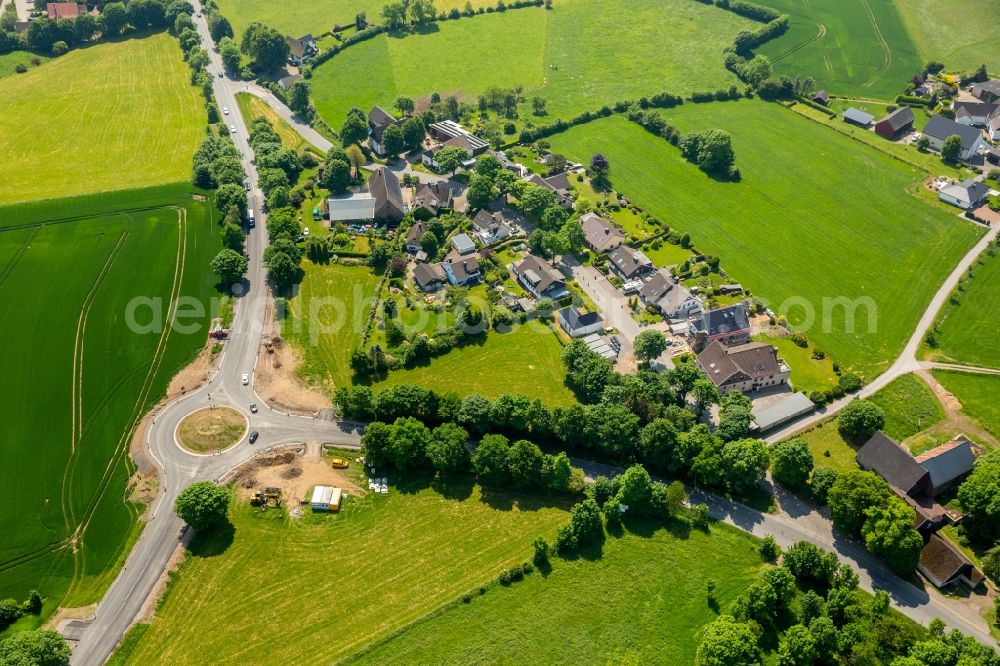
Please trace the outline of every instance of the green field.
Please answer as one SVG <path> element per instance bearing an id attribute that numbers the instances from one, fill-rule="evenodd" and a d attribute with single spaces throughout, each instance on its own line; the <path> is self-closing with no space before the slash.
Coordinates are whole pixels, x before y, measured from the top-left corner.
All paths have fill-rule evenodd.
<path id="1" fill-rule="evenodd" d="M 975 374 L 951 371 L 933 370 L 932 374 L 946 389 L 957 397 L 962 406 L 962 412 L 976 421 L 996 438 L 1000 439 L 1000 402 L 997 398 L 1000 394 L 1000 376 Z"/>
<path id="2" fill-rule="evenodd" d="M 522 325 L 507 333 L 490 332 L 481 344 L 474 343 L 455 349 L 440 357 L 430 360 L 427 365 L 390 372 L 387 379 L 376 385 L 416 384 L 442 391 L 453 390 L 462 395 L 475 391 L 491 399 L 505 393 L 523 393 L 550 406 L 571 404 L 575 400 L 572 393 L 564 385 L 565 370 L 561 360 L 562 347 L 553 332 L 543 325 L 534 322 L 529 325 Z"/>
<path id="3" fill-rule="evenodd" d="M 567 520 L 565 509 L 529 495 L 485 494 L 476 486 L 453 487 L 445 496 L 411 481 L 401 488 L 393 485 L 388 496 L 369 495 L 349 502 L 338 516 L 311 516 L 293 522 L 270 510 L 266 515 L 240 504 L 230 513 L 235 530 L 212 542 L 192 544 L 196 554 L 186 562 L 150 628 L 141 639 L 130 663 L 202 664 L 243 662 L 296 664 L 333 662 L 495 578 L 502 569 L 530 558 L 532 539 L 542 534 L 552 541 L 556 528 Z"/>
<path id="4" fill-rule="evenodd" d="M 892 0 L 768 0 L 764 3 L 790 16 L 789 30 L 782 36 L 763 45 L 756 51 L 771 58 L 776 73 L 792 76 L 807 76 L 815 79 L 817 88 L 848 96 L 891 100 L 904 89 L 908 80 L 922 69 L 923 62 Z"/>
<path id="5" fill-rule="evenodd" d="M 439 23 L 425 33 L 398 37 L 382 35 L 345 50 L 315 70 L 312 82 L 314 102 L 321 115 L 334 127 L 339 127 L 351 105 L 366 109 L 377 103 L 388 106 L 399 93 L 417 98 L 433 93 L 462 95 L 471 102 L 490 85 L 525 87 L 527 99 L 538 95 L 547 101 L 548 118 L 531 117 L 529 104 L 524 104 L 520 115 L 544 122 L 618 101 L 668 90 L 680 94 L 699 89 L 713 90 L 739 82 L 723 68 L 721 52 L 737 32 L 753 23 L 731 13 L 688 0 L 626 0 L 616 3 L 615 12 L 628 19 L 611 26 L 605 4 L 575 0 L 557 4 L 553 10 L 526 9 Z"/>
<path id="6" fill-rule="evenodd" d="M 298 37 L 306 33 L 311 33 L 317 38 L 330 31 L 335 24 L 353 27 L 356 13 L 365 12 L 370 23 L 377 24 L 382 22 L 381 11 L 387 0 L 296 0 L 292 3 L 277 3 L 266 0 L 222 0 L 219 4 L 222 13 L 230 20 L 237 35 L 241 35 L 245 27 L 252 21 L 260 21 L 272 26 L 285 33 Z M 465 8 L 466 0 L 435 0 L 434 5 L 438 12 Z M 495 6 L 495 0 L 470 0 L 474 8 Z"/>
<path id="7" fill-rule="evenodd" d="M 45 56 L 41 56 L 25 51 L 13 51 L 13 52 L 0 55 L 0 78 L 17 74 L 15 69 L 18 64 L 23 64 L 30 70 L 36 66 L 32 63 L 33 58 L 39 60 L 40 64 L 50 60 Z"/>
<path id="8" fill-rule="evenodd" d="M 578 664 L 639 663 L 692 664 L 701 627 L 716 616 L 705 600 L 707 579 L 717 580 L 715 599 L 725 609 L 749 584 L 762 565 L 753 537 L 728 526 L 713 527 L 710 534 L 692 530 L 680 538 L 661 528 L 650 527 L 640 536 L 630 531 L 607 541 L 600 559 L 552 560 L 552 570 L 546 577 L 536 573 L 509 587 L 496 587 L 467 604 L 454 605 L 405 630 L 346 663 L 385 664 Z"/>
<path id="9" fill-rule="evenodd" d="M 199 92 L 189 83 L 190 75 L 176 40 L 165 33 L 142 38 L 96 45 L 76 50 L 24 74 L 0 79 L 0 115 L 5 121 L 0 138 L 0 204 L 150 186 L 186 180 L 191 172 L 191 158 L 204 132 L 206 113 Z"/>
<path id="10" fill-rule="evenodd" d="M 972 278 L 964 281 L 961 291 L 956 293 L 957 303 L 946 303 L 936 321 L 935 334 L 938 346 L 932 348 L 924 345 L 924 357 L 933 360 L 1000 368 L 1000 337 L 997 333 L 996 315 L 1000 310 L 1000 244 L 994 244 L 973 267 Z"/>
<path id="11" fill-rule="evenodd" d="M 743 181 L 737 183 L 716 181 L 683 160 L 677 149 L 620 116 L 591 122 L 550 138 L 553 149 L 585 162 L 598 151 L 610 158 L 612 184 L 638 205 L 682 232 L 689 232 L 699 250 L 719 256 L 728 273 L 795 326 L 804 326 L 808 338 L 846 369 L 854 369 L 871 378 L 897 355 L 936 289 L 981 231 L 909 194 L 908 190 L 923 173 L 776 105 L 751 100 L 732 103 L 687 104 L 664 115 L 682 131 L 719 127 L 731 133 Z M 846 312 L 845 298 L 856 315 L 852 332 Z"/>
<path id="12" fill-rule="evenodd" d="M 922 59 L 943 61 L 949 70 L 971 70 L 984 63 L 994 78 L 1000 70 L 1000 15 L 995 0 L 896 0 L 898 11 Z"/>
<path id="13" fill-rule="evenodd" d="M 0 598 L 23 598 L 29 589 L 38 588 L 46 598 L 46 614 L 58 604 L 83 605 L 97 601 L 135 532 L 137 507 L 127 501 L 126 481 L 132 469 L 126 454 L 134 424 L 164 392 L 170 379 L 205 343 L 208 314 L 184 321 L 199 324 L 197 332 L 184 334 L 167 325 L 136 333 L 128 326 L 128 305 L 134 298 L 155 299 L 135 311 L 134 322 L 150 323 L 157 298 L 163 305 L 163 322 L 171 322 L 167 308 L 176 296 L 193 296 L 209 310 L 214 278 L 205 268 L 219 246 L 210 201 L 192 199 L 193 187 L 179 185 L 0 208 L 0 335 L 15 353 L 8 355 L 4 400 L 0 401 L 0 420 L 4 425 L 4 464 L 0 466 L 0 484 L 10 491 L 0 515 Z"/>
<path id="14" fill-rule="evenodd" d="M 305 275 L 295 297 L 289 300 L 289 315 L 282 324 L 283 335 L 302 353 L 303 362 L 298 371 L 305 380 L 331 389 L 335 386 L 350 382 L 352 376 L 349 361 L 353 349 L 359 344 L 363 327 L 374 297 L 378 278 L 367 266 L 327 265 L 316 265 L 307 261 Z"/>

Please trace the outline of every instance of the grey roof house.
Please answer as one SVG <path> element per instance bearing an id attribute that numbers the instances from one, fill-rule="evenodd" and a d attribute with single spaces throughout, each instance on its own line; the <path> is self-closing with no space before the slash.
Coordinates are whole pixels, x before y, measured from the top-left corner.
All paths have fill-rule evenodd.
<path id="1" fill-rule="evenodd" d="M 398 222 L 404 217 L 404 206 L 402 192 L 399 180 L 393 172 L 380 166 L 375 168 L 368 182 L 369 189 L 375 201 L 374 219 L 379 221 Z"/>
<path id="2" fill-rule="evenodd" d="M 939 189 L 939 199 L 946 202 L 964 209 L 976 208 L 987 196 L 990 190 L 983 183 L 970 179 L 960 184 L 949 184 Z"/>
<path id="3" fill-rule="evenodd" d="M 951 136 L 956 135 L 960 137 L 962 146 L 959 159 L 968 160 L 975 155 L 984 143 L 984 138 L 982 133 L 979 129 L 959 123 L 943 116 L 933 116 L 923 128 L 923 135 L 929 140 L 931 148 L 940 151 L 945 140 Z"/>
<path id="4" fill-rule="evenodd" d="M 598 253 L 603 253 L 618 247 L 625 242 L 625 234 L 606 220 L 592 212 L 588 212 L 579 218 L 584 232 L 585 242 L 589 248 Z"/>
<path id="5" fill-rule="evenodd" d="M 484 245 L 490 245 L 510 237 L 511 233 L 509 228 L 502 218 L 501 213 L 491 213 L 484 209 L 480 209 L 473 219 L 473 232 Z"/>
<path id="6" fill-rule="evenodd" d="M 750 325 L 746 302 L 741 302 L 726 307 L 704 311 L 691 319 L 688 330 L 688 337 L 692 347 L 696 351 L 701 350 L 714 341 L 719 341 L 725 344 L 740 344 L 750 340 Z"/>
<path id="7" fill-rule="evenodd" d="M 571 306 L 558 311 L 558 316 L 560 325 L 569 336 L 574 338 L 583 336 L 600 331 L 603 327 L 603 320 L 598 313 L 588 312 L 580 308 Z"/>
<path id="8" fill-rule="evenodd" d="M 411 209 L 416 217 L 428 218 L 437 216 L 443 209 L 452 207 L 453 201 L 452 191 L 446 182 L 442 181 L 428 184 L 421 182 L 416 186 Z"/>
<path id="9" fill-rule="evenodd" d="M 931 486 L 931 495 L 936 496 L 947 490 L 963 479 L 972 471 L 975 463 L 975 455 L 972 444 L 964 435 L 958 435 L 951 440 L 919 455 L 915 459 L 918 464 L 928 472 Z"/>
<path id="10" fill-rule="evenodd" d="M 517 281 L 520 285 L 537 299 L 544 298 L 558 299 L 568 293 L 565 280 L 562 275 L 547 262 L 533 255 L 528 254 L 524 259 L 514 263 L 511 267 Z"/>
<path id="11" fill-rule="evenodd" d="M 442 266 L 448 280 L 453 285 L 468 285 L 479 281 L 481 277 L 479 262 L 477 257 L 463 257 L 443 264 Z"/>
<path id="12" fill-rule="evenodd" d="M 629 281 L 641 278 L 655 270 L 652 261 L 641 251 L 622 245 L 612 250 L 608 257 L 610 267 L 622 280 Z"/>

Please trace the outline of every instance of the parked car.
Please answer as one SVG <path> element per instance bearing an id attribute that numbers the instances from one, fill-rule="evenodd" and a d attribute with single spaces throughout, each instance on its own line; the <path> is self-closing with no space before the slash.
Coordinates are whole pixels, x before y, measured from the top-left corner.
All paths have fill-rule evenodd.
<path id="1" fill-rule="evenodd" d="M 241 376 L 242 385 L 246 386 L 249 385 L 249 374 L 245 373 Z"/>
<path id="2" fill-rule="evenodd" d="M 258 412 L 258 409 L 256 403 L 251 403 L 250 405 L 250 409 L 251 413 L 255 413 L 254 414 Z"/>
<path id="3" fill-rule="evenodd" d="M 249 437 L 249 443 L 251 444 L 255 443 L 259 436 L 259 432 L 255 430 L 250 432 Z"/>

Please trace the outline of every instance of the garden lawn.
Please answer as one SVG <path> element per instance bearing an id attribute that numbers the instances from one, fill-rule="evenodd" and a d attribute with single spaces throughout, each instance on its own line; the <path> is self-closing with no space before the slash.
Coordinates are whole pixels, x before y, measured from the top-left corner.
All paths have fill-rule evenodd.
<path id="1" fill-rule="evenodd" d="M 375 103 L 389 107 L 398 93 L 417 98 L 435 93 L 460 95 L 471 102 L 489 86 L 524 86 L 526 99 L 538 96 L 547 101 L 547 117 L 533 117 L 528 102 L 522 105 L 521 116 L 545 123 L 559 117 L 568 118 L 586 109 L 594 110 L 617 101 L 665 91 L 686 95 L 696 90 L 713 90 L 740 83 L 723 65 L 721 53 L 739 30 L 754 26 L 753 22 L 721 9 L 686 0 L 621 0 L 615 4 L 615 14 L 623 19 L 614 23 L 606 4 L 582 0 L 557 1 L 553 9 L 521 9 L 437 23 L 422 34 L 377 37 L 346 49 L 316 69 L 312 81 L 314 103 L 322 116 L 334 127 L 339 127 L 351 105 L 367 110 Z"/>
<path id="2" fill-rule="evenodd" d="M 315 265 L 307 259 L 303 263 L 305 275 L 295 297 L 289 300 L 289 312 L 282 326 L 283 336 L 296 347 L 303 361 L 297 372 L 303 379 L 329 389 L 351 381 L 352 373 L 349 362 L 351 353 L 360 342 L 362 332 L 374 299 L 378 278 L 369 267 L 361 265 Z"/>
<path id="3" fill-rule="evenodd" d="M 937 341 L 937 347 L 930 347 L 925 344 L 923 349 L 924 357 L 932 360 L 1000 368 L 1000 335 L 997 330 L 996 315 L 1000 310 L 1000 243 L 995 243 L 978 261 L 973 267 L 971 279 L 967 276 L 963 283 L 963 290 L 956 293 L 957 302 L 949 302 L 944 305 L 935 325 L 934 335 Z"/>
<path id="4" fill-rule="evenodd" d="M 550 406 L 571 404 L 574 400 L 573 394 L 564 386 L 565 370 L 561 360 L 562 347 L 555 334 L 546 326 L 536 322 L 518 326 L 508 333 L 489 332 L 480 343 L 475 342 L 453 349 L 444 355 L 430 360 L 426 365 L 390 372 L 385 380 L 378 382 L 377 386 L 404 384 L 417 384 L 440 391 L 455 391 L 460 395 L 476 392 L 492 399 L 506 393 L 523 393 Z"/>
<path id="5" fill-rule="evenodd" d="M 817 360 L 812 358 L 815 347 L 802 348 L 797 345 L 788 337 L 781 337 L 762 335 L 753 339 L 770 344 L 778 349 L 778 356 L 786 362 L 791 369 L 790 381 L 796 390 L 808 393 L 812 391 L 825 391 L 835 387 L 838 382 L 838 376 L 833 372 L 832 361 L 829 357 Z"/>
<path id="6" fill-rule="evenodd" d="M 934 292 L 982 230 L 916 198 L 906 190 L 924 173 L 776 105 L 755 101 L 684 105 L 663 115 L 683 132 L 719 127 L 731 133 L 742 178 L 741 182 L 718 182 L 685 161 L 677 149 L 620 116 L 594 121 L 550 138 L 553 149 L 580 161 L 599 151 L 610 159 L 612 184 L 632 201 L 679 232 L 689 232 L 697 249 L 720 257 L 731 279 L 741 284 L 800 329 L 846 370 L 853 369 L 870 378 L 886 368 L 902 347 Z"/>
<path id="7" fill-rule="evenodd" d="M 5 120 L 0 140 L 0 204 L 180 182 L 190 178 L 192 156 L 205 132 L 206 118 L 203 101 L 197 89 L 190 85 L 190 75 L 176 40 L 166 32 L 146 37 L 100 44 L 76 50 L 24 74 L 0 79 L 0 116 Z"/>
<path id="8" fill-rule="evenodd" d="M 97 602 L 137 534 L 136 506 L 127 501 L 127 480 L 133 469 L 126 453 L 136 421 L 162 396 L 170 380 L 205 344 L 215 280 L 206 267 L 220 245 L 210 201 L 193 201 L 194 187 L 180 185 L 0 208 L 0 334 L 13 353 L 7 355 L 4 398 L 0 403 L 0 420 L 4 425 L 4 462 L 0 467 L 0 485 L 9 491 L 0 514 L 0 598 L 24 598 L 30 589 L 38 589 L 46 599 L 45 616 L 58 605 L 79 606 Z M 198 325 L 186 335 L 165 325 L 150 332 L 132 330 L 128 324 L 128 304 L 137 298 L 168 304 L 177 296 L 194 297 L 206 311 L 183 322 Z M 157 317 L 145 304 L 135 311 L 134 321 L 146 325 Z M 80 535 L 71 548 L 67 541 L 79 526 Z M 158 312 L 169 323 L 167 312 Z"/>
<path id="9" fill-rule="evenodd" d="M 641 250 L 658 268 L 666 268 L 681 264 L 692 257 L 691 251 L 680 246 L 664 241 L 655 241 L 642 247 Z"/>
<path id="10" fill-rule="evenodd" d="M 1000 376 L 976 374 L 952 371 L 933 370 L 932 374 L 946 389 L 957 397 L 962 406 L 962 412 L 976 421 L 996 438 L 1000 439 L 1000 390 Z"/>
<path id="11" fill-rule="evenodd" d="M 949 71 L 971 70 L 984 63 L 994 77 L 1000 69 L 1000 13 L 994 0 L 894 0 L 900 15 L 923 61 L 936 60 L 944 63 Z"/>
<path id="12" fill-rule="evenodd" d="M 693 664 L 701 628 L 716 617 L 706 600 L 707 580 L 716 580 L 715 600 L 724 609 L 749 585 L 762 563 L 753 539 L 745 533 L 726 526 L 714 526 L 709 534 L 694 530 L 677 537 L 661 527 L 645 526 L 641 535 L 626 531 L 621 537 L 609 537 L 599 560 L 552 558 L 551 570 L 546 577 L 537 572 L 508 587 L 494 586 L 483 596 L 474 595 L 471 603 L 449 606 L 346 662 L 370 664 L 408 663 L 439 664 L 506 663 L 583 664 L 636 663 Z"/>
<path id="13" fill-rule="evenodd" d="M 253 662 L 294 664 L 331 663 L 497 577 L 501 570 L 530 559 L 532 539 L 542 534 L 552 542 L 557 527 L 566 522 L 569 516 L 562 504 L 524 494 L 488 493 L 459 481 L 445 496 L 409 481 L 403 488 L 393 484 L 389 494 L 348 499 L 339 515 L 307 515 L 292 522 L 275 510 L 263 514 L 241 503 L 230 512 L 234 529 L 193 542 L 194 555 L 185 562 L 149 629 L 140 640 L 130 662 L 189 664 Z"/>
<path id="14" fill-rule="evenodd" d="M 785 34 L 761 46 L 756 52 L 770 57 L 776 74 L 815 78 L 817 89 L 825 89 L 832 93 L 868 98 L 891 100 L 903 91 L 909 79 L 921 70 L 924 64 L 892 0 L 768 0 L 765 4 L 790 16 L 789 29 Z"/>

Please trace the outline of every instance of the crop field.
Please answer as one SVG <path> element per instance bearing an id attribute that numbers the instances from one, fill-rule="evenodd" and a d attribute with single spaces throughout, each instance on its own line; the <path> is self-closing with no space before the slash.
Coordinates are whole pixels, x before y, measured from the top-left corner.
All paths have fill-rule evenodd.
<path id="1" fill-rule="evenodd" d="M 934 292 L 964 252 L 974 243 L 981 230 L 911 195 L 908 190 L 923 173 L 772 103 L 743 101 L 697 105 L 687 104 L 663 115 L 682 131 L 719 128 L 731 133 L 742 180 L 736 183 L 716 181 L 685 161 L 676 148 L 621 117 L 594 121 L 550 138 L 553 149 L 585 162 L 598 151 L 610 158 L 612 184 L 640 207 L 683 232 L 689 232 L 699 250 L 719 256 L 728 273 L 795 326 L 803 329 L 809 339 L 846 370 L 853 369 L 870 378 L 886 367 L 902 347 Z"/>
<path id="2" fill-rule="evenodd" d="M 495 578 L 502 569 L 530 559 L 532 539 L 541 534 L 552 541 L 556 528 L 569 518 L 565 508 L 529 494 L 487 493 L 461 480 L 443 494 L 427 488 L 423 479 L 392 486 L 389 494 L 349 500 L 339 515 L 306 517 L 291 522 L 272 510 L 264 514 L 240 504 L 230 512 L 235 530 L 192 545 L 193 555 L 184 565 L 150 627 L 141 638 L 130 663 L 164 663 L 187 664 L 251 662 L 258 663 L 331 663 Z"/>
<path id="3" fill-rule="evenodd" d="M 978 261 L 973 268 L 972 277 L 965 280 L 963 291 L 957 292 L 957 303 L 946 303 L 938 317 L 934 333 L 938 344 L 932 348 L 924 345 L 924 357 L 933 360 L 1000 368 L 1000 338 L 997 334 L 995 316 L 1000 310 L 1000 291 L 996 288 L 1000 281 L 1000 244 L 995 244 Z"/>
<path id="4" fill-rule="evenodd" d="M 943 61 L 949 70 L 971 70 L 985 63 L 989 72 L 994 75 L 1000 70 L 1000 12 L 993 0 L 895 0 L 898 11 L 922 59 Z"/>
<path id="5" fill-rule="evenodd" d="M 0 515 L 0 598 L 23 598 L 29 589 L 38 588 L 47 599 L 46 614 L 58 604 L 83 605 L 97 601 L 134 534 L 136 507 L 127 501 L 126 481 L 131 471 L 126 455 L 133 426 L 164 391 L 170 379 L 204 344 L 208 320 L 207 312 L 184 321 L 201 324 L 195 333 L 183 334 L 172 329 L 169 305 L 177 296 L 193 296 L 209 310 L 214 280 L 205 267 L 219 246 L 210 202 L 192 199 L 192 187 L 183 185 L 4 207 L 0 211 L 0 335 L 15 353 L 8 355 L 0 420 L 4 425 L 4 464 L 0 466 L 0 483 L 9 493 Z M 150 328 L 143 332 L 129 325 L 129 319 Z M 135 299 L 143 299 L 130 316 L 129 304 Z M 68 541 L 76 534 L 75 549 Z M 155 325 L 159 314 L 165 325 Z"/>
<path id="6" fill-rule="evenodd" d="M 289 300 L 289 313 L 282 326 L 283 336 L 294 344 L 302 354 L 303 362 L 298 371 L 305 381 L 331 388 L 351 381 L 350 355 L 360 341 L 363 328 L 374 297 L 378 279 L 367 266 L 329 265 L 316 265 L 306 261 L 305 276 L 295 297 Z"/>
<path id="7" fill-rule="evenodd" d="M 261 21 L 285 33 L 298 37 L 306 33 L 311 33 L 317 38 L 330 31 L 334 25 L 353 26 L 357 13 L 365 12 L 369 22 L 375 24 L 382 22 L 381 9 L 387 2 L 383 0 L 297 0 L 293 3 L 277 3 L 264 0 L 222 0 L 219 4 L 221 11 L 231 22 L 237 36 L 241 35 L 246 26 L 253 21 Z M 464 9 L 467 0 L 435 0 L 434 5 L 437 12 L 449 11 L 453 8 Z M 496 6 L 495 0 L 470 0 L 474 8 Z"/>
<path id="8" fill-rule="evenodd" d="M 544 577 L 537 572 L 508 587 L 494 586 L 482 597 L 474 596 L 471 603 L 448 607 L 345 663 L 384 664 L 421 663 L 428 664 L 519 663 L 571 664 L 643 663 L 692 664 L 701 627 L 716 617 L 705 597 L 708 578 L 716 580 L 715 599 L 724 609 L 749 585 L 762 563 L 753 538 L 734 528 L 715 526 L 708 535 L 699 531 L 673 534 L 661 527 L 650 526 L 640 535 L 626 530 L 622 536 L 609 538 L 599 559 L 552 560 L 552 570 Z"/>
<path id="9" fill-rule="evenodd" d="M 153 36 L 91 46 L 75 50 L 27 73 L 0 79 L 0 116 L 5 120 L 0 139 L 0 204 L 150 186 L 187 180 L 191 169 L 191 158 L 203 134 L 207 118 L 200 95 L 189 82 L 189 71 L 176 40 L 165 32 Z"/>
<path id="10" fill-rule="evenodd" d="M 629 19 L 611 27 L 605 4 L 574 0 L 557 4 L 553 10 L 525 9 L 438 23 L 424 34 L 411 34 L 401 37 L 382 35 L 349 48 L 316 69 L 312 82 L 314 103 L 327 122 L 338 128 L 351 105 L 366 109 L 377 103 L 389 106 L 398 94 L 419 98 L 434 93 L 459 95 L 471 100 L 491 85 L 524 87 L 527 100 L 538 95 L 547 101 L 547 116 L 535 121 L 545 122 L 624 99 L 662 92 L 689 93 L 696 89 L 715 89 L 739 82 L 723 67 L 721 52 L 737 32 L 753 23 L 729 12 L 686 0 L 621 0 L 615 10 Z M 523 104 L 521 116 L 530 117 L 530 104 Z"/>
<path id="11" fill-rule="evenodd" d="M 946 389 L 957 397 L 962 406 L 961 412 L 976 421 L 996 438 L 1000 440 L 1000 402 L 997 398 L 1000 394 L 1000 376 L 976 374 L 952 371 L 935 370 L 931 373 Z"/>
<path id="12" fill-rule="evenodd" d="M 389 372 L 387 379 L 376 385 L 416 384 L 439 390 L 453 390 L 462 395 L 475 391 L 491 399 L 505 393 L 523 393 L 548 405 L 565 405 L 574 402 L 573 394 L 564 386 L 565 370 L 561 360 L 562 347 L 554 334 L 546 327 L 535 322 L 529 325 L 522 325 L 507 333 L 490 332 L 481 343 L 474 343 L 452 350 L 443 356 L 432 359 L 425 365 Z"/>
<path id="13" fill-rule="evenodd" d="M 790 16 L 789 30 L 783 35 L 761 46 L 757 52 L 770 57 L 776 73 L 792 76 L 806 76 L 815 78 L 817 88 L 826 89 L 832 93 L 856 97 L 892 100 L 904 89 L 907 81 L 922 69 L 924 64 L 892 0 L 767 0 L 766 4 Z"/>

